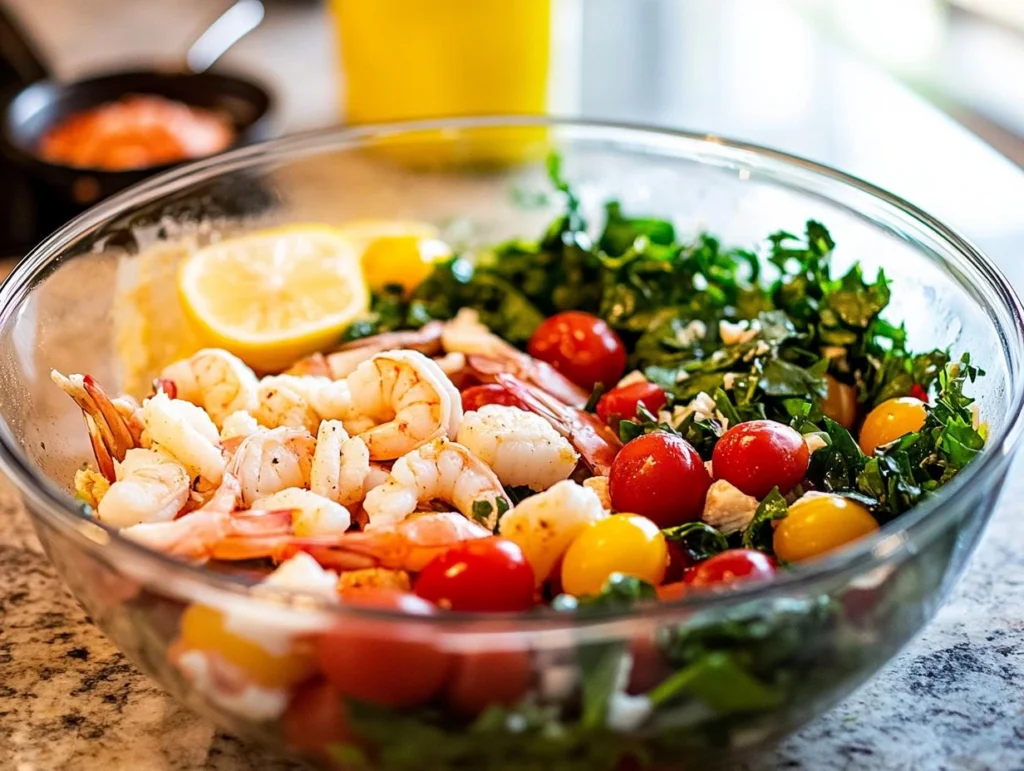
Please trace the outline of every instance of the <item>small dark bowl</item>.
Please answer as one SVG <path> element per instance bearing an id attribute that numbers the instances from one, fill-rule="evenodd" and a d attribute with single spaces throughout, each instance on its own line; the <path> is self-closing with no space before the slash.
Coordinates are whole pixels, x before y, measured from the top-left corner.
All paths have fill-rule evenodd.
<path id="1" fill-rule="evenodd" d="M 229 117 L 235 131 L 234 148 L 270 137 L 273 101 L 270 91 L 253 81 L 226 74 L 146 71 L 112 73 L 70 83 L 41 80 L 18 91 L 0 109 L 0 149 L 15 163 L 23 168 L 46 196 L 48 204 L 60 207 L 61 220 L 66 220 L 98 201 L 146 178 L 179 164 L 164 164 L 117 171 L 73 167 L 44 161 L 36 154 L 40 139 L 47 130 L 73 114 L 134 94 L 154 95 L 219 112 Z"/>

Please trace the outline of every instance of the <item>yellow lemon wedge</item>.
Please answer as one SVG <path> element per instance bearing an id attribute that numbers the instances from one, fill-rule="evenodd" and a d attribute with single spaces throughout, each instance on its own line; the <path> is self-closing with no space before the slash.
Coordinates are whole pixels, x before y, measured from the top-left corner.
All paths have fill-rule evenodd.
<path id="1" fill-rule="evenodd" d="M 352 242 L 360 253 L 363 271 L 370 288 L 378 290 L 388 285 L 401 285 L 407 292 L 411 291 L 429 276 L 436 262 L 450 258 L 452 253 L 451 248 L 443 241 L 438 238 L 439 233 L 436 227 L 427 223 L 403 220 L 359 220 L 340 226 L 339 231 Z"/>
<path id="2" fill-rule="evenodd" d="M 283 369 L 301 357 L 336 344 L 341 331 L 369 307 L 369 293 L 360 262 L 360 249 L 339 229 L 311 223 L 258 231 L 197 249 L 182 262 L 178 274 L 178 292 L 187 314 L 213 343 L 236 354 L 256 370 L 264 372 Z"/>

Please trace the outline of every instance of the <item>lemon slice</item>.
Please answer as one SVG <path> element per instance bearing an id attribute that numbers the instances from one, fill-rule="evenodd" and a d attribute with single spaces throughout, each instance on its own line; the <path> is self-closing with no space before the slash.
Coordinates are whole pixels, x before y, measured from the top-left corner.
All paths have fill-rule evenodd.
<path id="1" fill-rule="evenodd" d="M 360 253 L 364 274 L 370 287 L 377 290 L 387 285 L 399 285 L 410 292 L 431 274 L 434 263 L 451 257 L 451 248 L 438 238 L 439 232 L 436 227 L 428 223 L 409 220 L 357 220 L 340 226 L 339 231 L 350 240 Z"/>
<path id="2" fill-rule="evenodd" d="M 285 368 L 299 358 L 337 343 L 340 332 L 369 307 L 369 294 L 360 264 L 358 248 L 340 230 L 324 225 L 293 225 L 256 232 L 205 247 L 193 253 L 182 262 L 178 275 L 179 294 L 186 311 L 214 344 L 233 352 L 258 371 L 271 371 Z"/>

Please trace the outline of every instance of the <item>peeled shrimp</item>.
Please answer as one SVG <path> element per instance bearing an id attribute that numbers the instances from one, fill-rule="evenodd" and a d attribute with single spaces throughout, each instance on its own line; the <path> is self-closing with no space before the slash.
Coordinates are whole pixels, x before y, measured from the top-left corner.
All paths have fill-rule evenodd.
<path id="1" fill-rule="evenodd" d="M 188 401 L 205 409 L 215 424 L 220 428 L 228 415 L 240 410 L 251 412 L 256 409 L 258 379 L 251 369 L 234 355 L 222 349 L 211 348 L 201 350 L 190 357 L 171 364 L 161 372 L 160 379 L 174 383 L 177 398 Z"/>
<path id="2" fill-rule="evenodd" d="M 431 359 L 414 350 L 397 350 L 378 354 L 359 365 L 346 381 L 351 391 L 352 416 L 345 422 L 350 433 L 357 435 L 366 443 L 372 459 L 381 460 L 397 458 L 425 443 L 440 437 L 451 437 L 456 434 L 462 417 L 461 397 L 449 379 Z"/>
<path id="3" fill-rule="evenodd" d="M 185 505 L 189 497 L 191 479 L 189 473 L 183 465 L 168 455 L 158 450 L 136 448 L 127 451 L 125 459 L 116 465 L 116 480 L 103 495 L 96 510 L 96 517 L 101 521 L 116 527 L 126 527 L 145 522 L 164 522 L 173 520 Z"/>
<path id="4" fill-rule="evenodd" d="M 364 502 L 364 509 L 370 521 L 369 529 L 387 528 L 401 522 L 419 507 L 440 500 L 455 506 L 463 515 L 493 531 L 501 514 L 512 507 L 497 476 L 487 465 L 463 446 L 441 437 L 397 459 L 386 483 L 369 491 Z"/>
<path id="5" fill-rule="evenodd" d="M 466 413 L 457 436 L 457 441 L 486 463 L 494 470 L 502 484 L 508 486 L 527 486 L 536 491 L 541 491 L 570 476 L 575 468 L 579 457 L 570 443 L 540 416 L 514 407 L 499 405 L 485 405 L 478 410 Z"/>
<path id="6" fill-rule="evenodd" d="M 310 489 L 319 495 L 346 506 L 361 502 L 365 496 L 365 483 L 371 472 L 369 451 L 362 439 L 349 437 L 340 421 L 326 420 L 320 424 L 310 475 Z"/>
<path id="7" fill-rule="evenodd" d="M 323 377 L 287 375 L 276 375 L 263 378 L 259 383 L 257 390 L 258 405 L 254 414 L 259 423 L 269 428 L 285 427 L 304 428 L 315 435 L 321 420 L 345 418 L 350 412 L 350 396 L 348 384 L 344 381 L 336 381 Z"/>
<path id="8" fill-rule="evenodd" d="M 291 487 L 304 487 L 308 485 L 315 444 L 313 436 L 303 429 L 282 427 L 273 429 L 262 429 L 244 438 L 236 450 L 228 467 L 229 471 L 238 478 L 241 488 L 241 497 L 245 506 L 250 506 L 252 502 Z"/>
<path id="9" fill-rule="evenodd" d="M 160 448 L 184 466 L 193 479 L 204 480 L 211 488 L 220 484 L 225 466 L 225 461 L 221 451 L 219 433 L 214 423 L 203 409 L 187 401 L 169 398 L 162 390 L 144 402 L 141 413 L 145 429 L 145 436 L 153 446 Z"/>
<path id="10" fill-rule="evenodd" d="M 287 488 L 269 496 L 256 500 L 252 505 L 253 509 L 268 511 L 283 510 L 291 510 L 293 514 L 293 533 L 298 537 L 309 537 L 339 535 L 345 532 L 351 526 L 351 517 L 347 509 L 338 503 L 308 490 L 300 488 Z"/>
<path id="11" fill-rule="evenodd" d="M 223 419 L 220 434 L 222 440 L 243 438 L 260 430 L 260 426 L 254 417 L 249 413 L 243 410 L 239 410 L 231 413 Z"/>
<path id="12" fill-rule="evenodd" d="M 347 533 L 331 543 L 323 539 L 295 540 L 288 544 L 278 556 L 282 558 L 301 552 L 310 553 L 322 567 L 340 570 L 358 570 L 372 568 L 380 568 L 418 572 L 435 557 L 463 541 L 491 536 L 491 531 L 457 513 L 427 513 L 408 518 L 393 527 L 367 532 Z"/>
<path id="13" fill-rule="evenodd" d="M 113 482 L 115 478 L 114 462 L 123 460 L 128 450 L 142 446 L 143 423 L 137 403 L 126 397 L 111 399 L 89 375 L 73 374 L 67 377 L 52 369 L 50 378 L 81 407 L 85 419 L 89 437 L 99 470 L 108 481 Z"/>
<path id="14" fill-rule="evenodd" d="M 533 569 L 537 585 L 544 583 L 575 537 L 590 524 L 609 516 L 595 492 L 572 481 L 567 480 L 558 483 L 542 493 L 524 499 L 500 520 L 500 535 L 519 544 Z"/>

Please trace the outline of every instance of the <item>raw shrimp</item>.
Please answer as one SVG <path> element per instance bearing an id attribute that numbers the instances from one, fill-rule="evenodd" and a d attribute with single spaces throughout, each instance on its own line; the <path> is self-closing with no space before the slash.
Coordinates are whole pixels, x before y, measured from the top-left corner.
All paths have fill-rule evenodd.
<path id="1" fill-rule="evenodd" d="M 116 480 L 103 495 L 96 510 L 96 517 L 104 523 L 121 528 L 145 522 L 166 522 L 174 519 L 188 501 L 191 481 L 189 473 L 183 465 L 167 454 L 158 450 L 135 448 L 128 451 L 123 461 L 116 464 Z"/>
<path id="2" fill-rule="evenodd" d="M 99 470 L 108 481 L 113 482 L 115 478 L 114 462 L 123 460 L 128 450 L 142 446 L 143 425 L 138 405 L 127 397 L 110 399 L 89 375 L 76 374 L 65 376 L 55 370 L 51 370 L 51 379 L 76 402 L 83 412 L 86 422 L 89 436 Z"/>
<path id="3" fill-rule="evenodd" d="M 293 511 L 293 534 L 299 537 L 309 537 L 339 535 L 345 532 L 351 526 L 351 516 L 345 507 L 336 502 L 303 488 L 287 488 L 269 496 L 256 500 L 252 505 L 253 509 L 269 511 L 288 510 Z"/>
<path id="4" fill-rule="evenodd" d="M 533 569 L 538 587 L 548 578 L 575 537 L 590 524 L 609 516 L 595 492 L 567 479 L 554 485 L 546 491 L 525 499 L 503 517 L 500 523 L 500 535 L 519 544 Z"/>
<path id="5" fill-rule="evenodd" d="M 386 483 L 369 491 L 364 502 L 364 509 L 370 520 L 370 529 L 387 528 L 401 522 L 419 507 L 440 500 L 453 505 L 467 517 L 493 531 L 500 516 L 512 506 L 497 476 L 488 466 L 462 445 L 439 438 L 396 460 Z"/>
<path id="6" fill-rule="evenodd" d="M 310 475 L 310 489 L 319 495 L 346 506 L 361 502 L 365 496 L 365 483 L 371 472 L 369 451 L 362 439 L 349 437 L 340 421 L 326 420 L 320 424 Z"/>
<path id="7" fill-rule="evenodd" d="M 384 460 L 397 458 L 425 443 L 440 437 L 454 437 L 462 418 L 461 396 L 449 379 L 432 360 L 417 351 L 397 350 L 378 354 L 359 365 L 347 379 L 351 394 L 352 417 L 344 421 L 350 433 L 357 435 L 367 444 L 371 459 Z"/>
<path id="8" fill-rule="evenodd" d="M 187 401 L 169 398 L 166 393 L 161 391 L 145 401 L 142 408 L 142 419 L 145 426 L 145 436 L 153 446 L 158 447 L 182 464 L 197 483 L 201 479 L 211 488 L 220 484 L 225 466 L 225 461 L 221 451 L 219 433 L 209 415 L 201 408 Z"/>
<path id="9" fill-rule="evenodd" d="M 309 481 L 311 464 L 315 447 L 315 439 L 306 430 L 282 427 L 273 429 L 262 429 L 244 438 L 233 455 L 228 469 L 240 481 L 242 502 L 247 507 L 254 501 L 291 487 L 306 487 Z"/>
<path id="10" fill-rule="evenodd" d="M 342 419 L 350 414 L 350 396 L 348 384 L 344 381 L 334 381 L 328 378 L 310 376 L 276 375 L 263 378 L 259 383 L 257 390 L 258 405 L 254 414 L 259 423 L 269 428 L 285 427 L 304 428 L 311 433 L 316 433 L 321 420 Z"/>
<path id="11" fill-rule="evenodd" d="M 235 356 L 224 349 L 202 349 L 190 357 L 171 364 L 161 372 L 160 379 L 174 383 L 177 398 L 188 401 L 205 409 L 215 424 L 221 428 L 226 417 L 232 413 L 241 410 L 252 413 L 256 408 L 258 379 L 251 369 Z"/>
<path id="12" fill-rule="evenodd" d="M 491 536 L 491 531 L 467 519 L 461 513 L 427 513 L 411 517 L 390 528 L 366 532 L 347 533 L 333 542 L 323 539 L 293 540 L 284 547 L 277 558 L 286 558 L 298 552 L 307 552 L 326 568 L 341 570 L 357 570 L 371 568 L 380 568 L 418 572 L 435 557 L 463 541 Z"/>
<path id="13" fill-rule="evenodd" d="M 363 362 L 384 351 L 403 349 L 418 351 L 428 356 L 434 356 L 440 354 L 442 350 L 441 340 L 444 323 L 439 321 L 431 321 L 418 330 L 407 330 L 384 333 L 355 340 L 341 346 L 336 350 L 327 354 L 316 353 L 296 363 L 283 374 L 292 375 L 312 375 L 325 376 L 337 380 L 347 377 Z"/>
<path id="14" fill-rule="evenodd" d="M 527 486 L 536 491 L 541 491 L 570 476 L 575 468 L 579 457 L 568 441 L 540 416 L 514 407 L 491 404 L 465 414 L 457 436 L 457 441 L 490 466 L 505 486 Z"/>
<path id="15" fill-rule="evenodd" d="M 596 476 L 608 476 L 611 464 L 622 444 L 615 432 L 595 415 L 562 403 L 544 391 L 507 374 L 497 374 L 494 381 L 503 387 L 530 411 L 543 417 L 560 434 L 569 440 L 581 456 L 585 464 Z"/>

